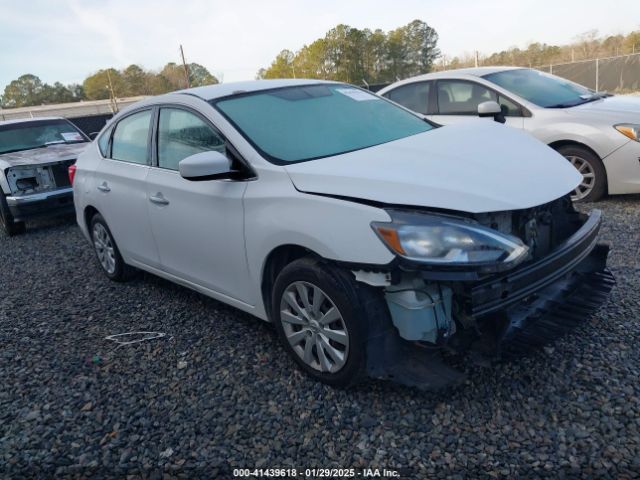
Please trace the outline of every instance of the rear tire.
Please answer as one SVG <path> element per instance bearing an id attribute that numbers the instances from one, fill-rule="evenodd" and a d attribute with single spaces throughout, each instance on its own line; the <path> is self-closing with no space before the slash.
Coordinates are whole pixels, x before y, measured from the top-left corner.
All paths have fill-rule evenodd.
<path id="1" fill-rule="evenodd" d="M 356 383 L 366 376 L 367 316 L 389 312 L 379 309 L 375 314 L 369 311 L 371 306 L 378 306 L 381 298 L 377 291 L 360 287 L 350 273 L 314 257 L 304 257 L 289 264 L 279 273 L 272 290 L 271 317 L 284 348 L 302 370 L 310 376 L 326 384 L 337 387 L 345 387 Z"/>
<path id="2" fill-rule="evenodd" d="M 593 202 L 602 198 L 607 193 L 607 180 L 606 171 L 600 158 L 591 151 L 583 147 L 571 145 L 558 147 L 557 151 L 571 162 L 574 167 L 583 175 L 583 181 L 571 195 L 572 200 L 579 202 Z"/>
<path id="3" fill-rule="evenodd" d="M 10 237 L 21 234 L 25 233 L 26 229 L 26 225 L 23 221 L 17 222 L 14 219 L 9 209 L 4 193 L 0 192 L 0 223 L 6 235 Z"/>
<path id="4" fill-rule="evenodd" d="M 136 269 L 126 264 L 123 259 L 112 235 L 103 217 L 98 212 L 91 218 L 90 225 L 90 232 L 92 241 L 97 258 L 102 270 L 108 278 L 114 281 L 121 282 L 129 280 L 137 273 Z"/>

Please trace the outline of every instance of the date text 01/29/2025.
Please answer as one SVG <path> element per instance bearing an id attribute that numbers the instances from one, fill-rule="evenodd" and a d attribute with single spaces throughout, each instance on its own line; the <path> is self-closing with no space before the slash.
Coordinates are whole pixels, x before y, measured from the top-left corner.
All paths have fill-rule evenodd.
<path id="1" fill-rule="evenodd" d="M 233 469 L 233 477 L 280 478 L 294 478 L 298 477 L 305 478 L 355 478 L 359 477 L 366 478 L 400 478 L 400 474 L 397 470 L 382 468 L 364 468 L 360 469 L 350 468 L 311 468 L 300 470 L 293 468 L 258 468 L 254 469 Z"/>

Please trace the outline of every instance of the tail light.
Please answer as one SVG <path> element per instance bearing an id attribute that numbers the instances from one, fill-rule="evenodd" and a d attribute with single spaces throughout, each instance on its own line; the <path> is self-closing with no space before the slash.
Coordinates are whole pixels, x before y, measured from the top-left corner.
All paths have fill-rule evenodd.
<path id="1" fill-rule="evenodd" d="M 76 166 L 75 164 L 68 166 L 68 173 L 70 184 L 73 185 L 74 180 L 76 172 Z"/>

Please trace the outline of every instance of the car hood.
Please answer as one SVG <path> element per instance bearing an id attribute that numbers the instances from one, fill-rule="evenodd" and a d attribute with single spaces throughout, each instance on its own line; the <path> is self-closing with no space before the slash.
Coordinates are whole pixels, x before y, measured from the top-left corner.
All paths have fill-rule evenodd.
<path id="1" fill-rule="evenodd" d="M 524 132 L 492 122 L 480 125 L 476 122 L 445 127 L 373 147 L 340 155 L 284 166 L 296 188 L 303 192 L 355 198 L 395 205 L 429 207 L 474 213 L 523 209 L 547 203 L 572 191 L 580 183 L 582 176 L 562 156 Z"/>
<path id="2" fill-rule="evenodd" d="M 66 144 L 58 144 L 50 145 L 46 147 L 33 149 L 10 153 L 0 154 L 0 168 L 4 168 L 22 165 L 32 165 L 52 163 L 67 160 L 74 159 L 91 143 L 87 142 L 86 143 Z"/>
<path id="3" fill-rule="evenodd" d="M 575 113 L 592 116 L 597 116 L 598 118 L 609 117 L 612 121 L 629 122 L 640 122 L 640 96 L 630 96 L 616 95 L 580 105 L 566 110 L 569 113 Z"/>

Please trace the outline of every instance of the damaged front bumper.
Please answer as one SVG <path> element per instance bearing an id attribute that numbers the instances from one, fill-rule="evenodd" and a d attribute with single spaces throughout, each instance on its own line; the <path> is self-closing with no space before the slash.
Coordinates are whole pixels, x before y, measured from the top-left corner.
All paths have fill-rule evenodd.
<path id="1" fill-rule="evenodd" d="M 60 215 L 74 212 L 73 195 L 73 189 L 70 187 L 24 195 L 12 195 L 6 197 L 6 202 L 11 214 L 16 221 L 22 221 L 27 219 L 45 215 Z"/>
<path id="2" fill-rule="evenodd" d="M 398 323 L 392 318 L 393 326 L 371 332 L 368 348 L 368 374 L 378 378 L 388 378 L 407 385 L 433 389 L 452 385 L 463 379 L 464 375 L 443 362 L 438 346 L 449 346 L 459 352 L 475 349 L 486 355 L 507 357 L 525 353 L 555 340 L 566 332 L 591 317 L 606 299 L 615 282 L 606 265 L 609 249 L 607 245 L 596 243 L 602 219 L 600 211 L 594 210 L 578 230 L 543 258 L 519 266 L 511 271 L 470 280 L 474 277 L 463 272 L 455 279 L 449 273 L 438 281 L 439 289 L 450 288 L 455 292 L 455 321 L 458 325 L 457 341 L 449 342 L 446 328 L 442 337 L 429 348 L 420 348 L 403 337 Z M 418 271 L 426 285 L 432 285 L 437 272 Z M 446 301 L 445 295 L 439 301 Z"/>

